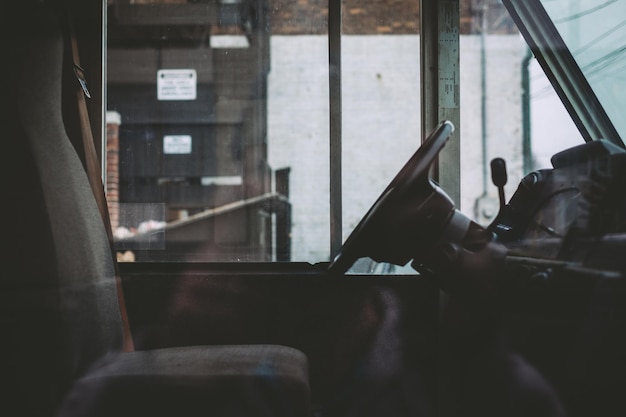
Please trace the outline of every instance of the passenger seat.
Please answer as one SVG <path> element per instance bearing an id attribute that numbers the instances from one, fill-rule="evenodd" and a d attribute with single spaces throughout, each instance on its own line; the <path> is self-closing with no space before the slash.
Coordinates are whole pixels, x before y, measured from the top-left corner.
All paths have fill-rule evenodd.
<path id="1" fill-rule="evenodd" d="M 22 0 L 2 4 L 4 18 L 1 41 L 5 62 L 1 77 L 2 123 L 3 134 L 2 171 L 4 239 L 10 247 L 3 254 L 3 270 L 0 282 L 0 372 L 2 397 L 0 414 L 10 416 L 240 416 L 310 416 L 307 358 L 302 352 L 288 347 L 263 345 L 181 347 L 148 351 L 122 352 L 123 333 L 112 254 L 104 225 L 81 162 L 67 135 L 61 111 L 64 46 L 62 31 L 56 16 L 44 1 Z"/>

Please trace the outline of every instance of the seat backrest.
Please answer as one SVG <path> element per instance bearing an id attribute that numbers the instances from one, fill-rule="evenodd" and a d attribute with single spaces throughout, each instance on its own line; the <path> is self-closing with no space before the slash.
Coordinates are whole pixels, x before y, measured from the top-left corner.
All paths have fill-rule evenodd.
<path id="1" fill-rule="evenodd" d="M 10 150 L 2 155 L 3 175 L 2 185 L 10 199 L 3 207 L 8 242 L 13 242 L 5 260 L 16 267 L 14 274 L 1 274 L 0 294 L 2 302 L 0 321 L 7 329 L 3 334 L 12 339 L 3 349 L 2 361 L 11 361 L 4 364 L 24 380 L 22 386 L 39 387 L 45 394 L 33 392 L 31 401 L 40 401 L 49 394 L 51 403 L 72 380 L 84 372 L 91 363 L 111 350 L 120 350 L 123 339 L 113 260 L 105 228 L 81 162 L 67 135 L 62 116 L 62 87 L 64 54 L 64 38 L 56 15 L 40 1 L 21 1 L 3 5 L 4 15 L 12 20 L 9 33 L 0 40 L 8 65 L 3 69 L 1 97 L 3 110 L 2 129 Z M 18 385 L 14 392 L 28 398 L 30 394 Z"/>

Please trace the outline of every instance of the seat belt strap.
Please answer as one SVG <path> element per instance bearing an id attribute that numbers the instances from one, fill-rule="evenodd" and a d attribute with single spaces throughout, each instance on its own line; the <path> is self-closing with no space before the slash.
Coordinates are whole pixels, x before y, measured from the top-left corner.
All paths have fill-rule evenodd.
<path id="1" fill-rule="evenodd" d="M 78 81 L 78 85 L 75 92 L 76 96 L 84 156 L 86 171 L 91 188 L 95 198 L 104 224 L 111 250 L 115 272 L 118 300 L 123 327 L 124 342 L 123 351 L 134 351 L 134 345 L 130 328 L 119 268 L 116 258 L 114 243 L 108 208 L 101 176 L 100 166 L 95 147 L 87 106 L 86 99 L 91 97 L 87 87 L 84 70 L 80 65 L 78 44 L 72 24 L 71 17 L 68 12 L 67 20 L 70 45 L 72 56 L 73 70 Z"/>

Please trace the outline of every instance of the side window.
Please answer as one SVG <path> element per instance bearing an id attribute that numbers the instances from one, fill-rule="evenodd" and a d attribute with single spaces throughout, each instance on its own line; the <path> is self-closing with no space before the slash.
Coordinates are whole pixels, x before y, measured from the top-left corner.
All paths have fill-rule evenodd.
<path id="1" fill-rule="evenodd" d="M 346 238 L 385 186 L 420 144 L 420 13 L 418 1 L 342 1 L 340 10 L 329 9 L 326 1 L 253 0 L 191 1 L 182 0 L 108 1 L 107 53 L 107 192 L 120 260 L 149 261 L 275 261 L 322 262 L 330 260 L 333 243 Z M 458 77 L 460 120 L 460 197 L 456 207 L 480 223 L 488 224 L 498 212 L 497 191 L 490 183 L 489 162 L 494 157 L 505 157 L 509 172 L 507 195 L 511 196 L 525 172 L 547 166 L 552 153 L 567 146 L 555 138 L 580 144 L 580 137 L 500 2 L 489 0 L 462 0 L 459 4 L 460 67 Z M 329 15 L 342 14 L 338 32 L 329 26 Z"/>
<path id="2" fill-rule="evenodd" d="M 291 256 L 290 161 L 272 161 L 270 141 L 270 71 L 271 65 L 270 10 L 268 1 L 226 1 L 194 2 L 193 1 L 110 2 L 108 9 L 108 60 L 109 160 L 113 160 L 107 180 L 110 201 L 117 197 L 117 213 L 112 215 L 117 245 L 124 258 L 146 261 L 256 261 L 289 260 Z M 292 132 L 282 132 L 283 137 L 297 141 Z M 323 152 L 311 153 L 312 158 L 323 159 Z M 302 54 L 311 55 L 311 48 L 303 48 Z"/>
<path id="3" fill-rule="evenodd" d="M 108 11 L 108 197 L 118 212 L 112 215 L 120 258 L 139 261 L 329 261 L 331 254 L 331 211 L 341 211 L 340 241 L 348 234 L 393 175 L 419 145 L 419 26 L 418 1 L 405 1 L 392 3 L 346 1 L 342 3 L 341 48 L 342 136 L 331 140 L 328 3 L 315 1 L 307 2 L 253 0 L 194 2 L 165 0 L 158 2 L 111 2 Z M 340 141 L 343 151 L 341 173 L 330 174 L 331 141 Z M 343 184 L 340 198 L 331 198 L 331 182 Z"/>

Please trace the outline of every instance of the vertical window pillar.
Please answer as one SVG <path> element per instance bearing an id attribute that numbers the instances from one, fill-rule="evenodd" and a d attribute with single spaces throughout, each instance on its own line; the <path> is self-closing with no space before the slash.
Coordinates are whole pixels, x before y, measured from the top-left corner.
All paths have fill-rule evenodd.
<path id="1" fill-rule="evenodd" d="M 459 39 L 459 0 L 444 1 L 428 0 L 420 0 L 420 66 L 422 100 L 421 104 L 422 142 L 441 120 L 448 119 L 455 125 L 455 131 L 440 154 L 431 174 L 453 200 L 459 209 L 460 203 L 460 90 L 459 65 L 460 58 Z M 437 376 L 436 382 L 438 389 L 436 404 L 436 415 L 445 417 L 459 414 L 454 405 L 458 403 L 453 379 L 449 376 L 453 374 L 454 361 L 450 361 L 446 351 L 447 343 L 441 338 L 438 342 Z M 448 303 L 448 296 L 440 290 L 438 299 L 440 318 Z M 444 337 L 440 331 L 439 338 Z"/>
<path id="2" fill-rule="evenodd" d="M 420 19 L 421 47 L 420 51 L 422 104 L 422 141 L 435 128 L 440 121 L 445 119 L 449 120 L 454 124 L 456 129 L 448 143 L 440 155 L 432 174 L 442 187 L 451 197 L 459 209 L 460 199 L 460 86 L 459 63 L 460 58 L 459 37 L 459 0 L 442 1 L 426 0 L 420 0 Z M 440 171 L 439 166 L 446 167 Z"/>
<path id="3" fill-rule="evenodd" d="M 328 29 L 329 51 L 329 100 L 330 122 L 330 249 L 331 261 L 338 254 L 343 242 L 342 235 L 342 139 L 341 60 L 341 0 L 328 0 Z"/>

